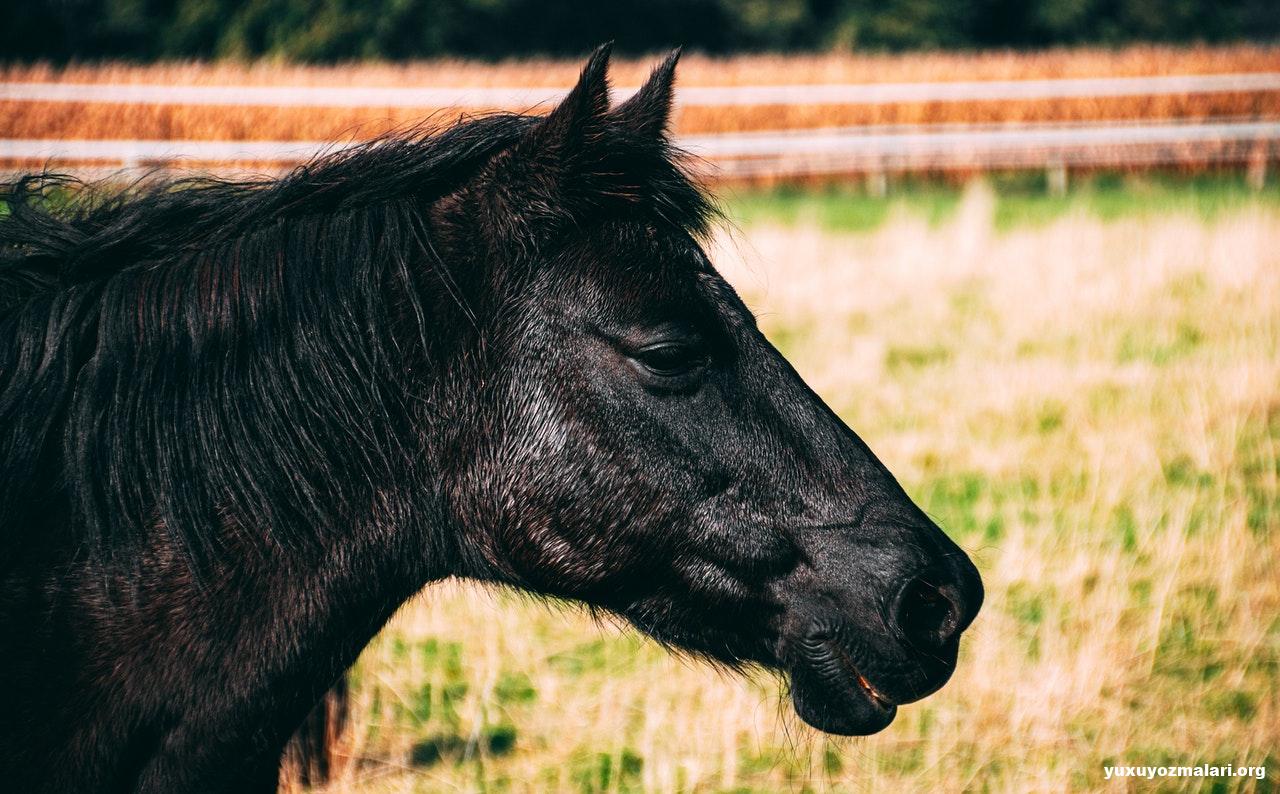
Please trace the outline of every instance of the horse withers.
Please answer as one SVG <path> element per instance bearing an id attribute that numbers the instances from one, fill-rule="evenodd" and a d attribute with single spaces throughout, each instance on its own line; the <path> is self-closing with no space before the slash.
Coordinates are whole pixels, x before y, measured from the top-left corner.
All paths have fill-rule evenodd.
<path id="1" fill-rule="evenodd" d="M 43 174 L 12 185 L 0 229 L 0 542 L 0 781 L 18 791 L 272 791 L 287 738 L 399 605 L 429 582 L 456 575 L 590 604 L 621 616 L 660 642 L 732 665 L 757 665 L 787 674 L 795 712 L 818 730 L 863 735 L 886 728 L 898 708 L 938 690 L 954 670 L 960 635 L 980 607 L 982 586 L 972 562 L 911 500 L 866 445 L 814 394 L 759 331 L 752 314 L 710 264 L 701 246 L 716 215 L 668 140 L 674 55 L 629 100 L 610 108 L 604 48 L 592 55 L 576 88 L 546 117 L 500 114 L 470 119 L 437 133 L 409 132 L 328 156 L 275 181 L 155 183 L 112 194 Z"/>

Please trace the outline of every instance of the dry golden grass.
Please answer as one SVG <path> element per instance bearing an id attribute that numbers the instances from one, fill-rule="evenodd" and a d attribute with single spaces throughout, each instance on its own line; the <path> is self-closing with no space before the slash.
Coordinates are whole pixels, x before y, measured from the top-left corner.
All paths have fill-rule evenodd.
<path id="1" fill-rule="evenodd" d="M 988 603 L 964 643 L 958 673 L 942 693 L 903 709 L 893 727 L 869 739 L 832 741 L 797 724 L 770 678 L 743 679 L 671 657 L 645 640 L 592 622 L 583 615 L 453 583 L 429 588 L 373 643 L 355 670 L 353 727 L 341 741 L 349 759 L 332 788 L 343 792 L 530 791 L 1051 791 L 1103 789 L 1103 763 L 1268 763 L 1268 785 L 1280 771 L 1280 367 L 1280 210 L 1256 203 L 1205 220 L 1194 214 L 1150 214 L 1106 222 L 1081 214 L 998 232 L 990 190 L 976 186 L 946 222 L 931 224 L 905 211 L 865 234 L 835 233 L 810 225 L 753 225 L 717 246 L 714 257 L 803 376 L 868 440 L 917 500 L 976 557 L 987 585 Z M 1223 791 L 1269 791 L 1252 779 L 1231 779 Z M 1195 789 L 1199 781 L 1172 781 L 1173 790 Z"/>
<path id="2" fill-rule="evenodd" d="M 1280 47 L 1264 45 L 1179 47 L 1139 45 L 1119 49 L 1063 48 L 1036 52 L 990 51 L 970 53 L 767 55 L 716 58 L 690 53 L 682 57 L 680 81 L 684 86 L 812 83 L 945 81 L 1275 71 L 1280 61 Z M 494 63 L 454 60 L 395 63 L 354 63 L 335 66 L 303 66 L 267 61 L 247 64 L 230 62 L 212 64 L 185 62 L 145 65 L 122 63 L 55 65 L 0 65 L 0 81 L 37 81 L 214 85 L 381 86 L 568 86 L 576 77 L 583 60 L 524 59 Z M 655 57 L 614 59 L 610 71 L 617 86 L 639 85 L 655 62 Z"/>
<path id="3" fill-rule="evenodd" d="M 1024 54 L 1011 53 L 899 55 L 749 56 L 718 60 L 690 54 L 681 65 L 680 85 L 754 85 L 788 83 L 932 81 L 1244 72 L 1280 69 L 1280 47 L 1237 46 L 1212 48 L 1135 47 L 1119 50 L 1061 50 Z M 229 140 L 255 139 L 312 140 L 367 138 L 438 114 L 441 121 L 453 121 L 458 113 L 438 108 L 308 108 L 157 106 L 82 103 L 0 102 L 0 138 L 111 138 Z M 1192 96 L 1124 97 L 1054 101 L 910 103 L 884 105 L 810 106 L 691 107 L 680 109 L 676 125 L 682 134 L 858 124 L 1061 121 L 1139 118 L 1275 117 L 1280 111 L 1280 95 L 1276 91 Z M 401 65 L 359 64 L 337 67 L 305 67 L 266 63 L 254 64 L 75 65 L 59 69 L 42 65 L 0 67 L 0 80 L 214 85 L 385 86 L 567 86 L 581 67 L 578 61 L 518 61 L 487 65 L 454 60 Z M 621 60 L 612 67 L 615 85 L 636 85 L 652 65 L 652 58 Z"/>

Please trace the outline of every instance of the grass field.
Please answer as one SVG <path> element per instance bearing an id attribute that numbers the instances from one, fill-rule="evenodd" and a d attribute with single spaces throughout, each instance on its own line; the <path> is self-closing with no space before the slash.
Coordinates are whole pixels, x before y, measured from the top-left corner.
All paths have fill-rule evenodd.
<path id="1" fill-rule="evenodd" d="M 1187 48 L 1139 46 L 1115 50 L 1067 49 L 1030 53 L 787 56 L 742 56 L 718 60 L 692 54 L 681 60 L 680 86 L 858 82 L 865 83 L 1224 73 L 1280 70 L 1280 46 L 1238 46 Z M 457 119 L 457 110 L 430 108 L 295 108 L 28 102 L 0 102 L 0 138 L 114 138 L 220 140 L 338 140 L 363 139 L 434 116 L 442 123 Z M 683 107 L 676 118 L 679 133 L 700 133 L 845 125 L 1060 121 L 1135 119 L 1275 118 L 1280 115 L 1280 91 L 1183 96 L 1090 98 L 1065 100 L 902 103 L 882 105 L 703 107 Z M 575 61 L 517 61 L 494 64 L 446 61 L 401 65 L 357 64 L 335 67 L 304 67 L 270 63 L 251 64 L 72 65 L 67 67 L 0 65 L 0 81 L 122 82 L 173 85 L 406 86 L 570 86 L 582 64 Z M 619 59 L 611 69 L 615 85 L 637 86 L 655 60 Z"/>
<path id="2" fill-rule="evenodd" d="M 992 192 L 993 209 L 992 220 L 997 230 L 1003 231 L 1024 225 L 1041 226 L 1073 214 L 1109 221 L 1177 212 L 1210 222 L 1226 213 L 1256 205 L 1280 210 L 1280 181 L 1273 179 L 1258 189 L 1242 173 L 1206 172 L 1196 176 L 1154 173 L 1087 173 L 1074 178 L 1070 190 L 1060 193 L 1049 191 L 1044 171 L 995 173 L 986 177 Z M 888 185 L 885 197 L 868 191 L 863 185 L 845 180 L 814 188 L 788 184 L 771 190 L 725 186 L 721 192 L 731 216 L 738 225 L 780 224 L 784 225 L 809 224 L 834 232 L 869 232 L 902 213 L 927 221 L 934 228 L 952 219 L 960 206 L 965 186 L 959 183 L 907 177 Z"/>
<path id="3" fill-rule="evenodd" d="M 1192 184 L 1095 182 L 1054 200 L 1023 185 L 976 183 L 963 190 L 916 187 L 886 201 L 845 194 L 743 194 L 729 199 L 741 230 L 720 239 L 714 259 L 759 314 L 762 326 L 812 384 L 877 451 L 910 492 L 977 560 L 987 585 L 988 604 L 964 642 L 958 673 L 942 693 L 904 709 L 887 732 L 861 740 L 829 740 L 798 724 L 769 675 L 740 679 L 671 656 L 634 634 L 594 623 L 580 612 L 452 583 L 434 586 L 403 610 L 364 654 L 354 673 L 354 714 L 335 791 L 800 792 L 1133 790 L 1133 783 L 1105 782 L 1103 764 L 1267 764 L 1267 780 L 1165 780 L 1161 790 L 1273 791 L 1280 766 L 1280 203 L 1274 183 L 1256 194 L 1223 179 Z"/>

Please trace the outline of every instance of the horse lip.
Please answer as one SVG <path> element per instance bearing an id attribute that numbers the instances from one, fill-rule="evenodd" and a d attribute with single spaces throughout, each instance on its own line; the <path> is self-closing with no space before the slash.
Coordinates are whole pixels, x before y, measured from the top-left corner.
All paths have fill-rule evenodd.
<path id="1" fill-rule="evenodd" d="M 847 654 L 835 643 L 828 642 L 827 645 L 848 672 L 852 674 L 854 680 L 872 703 L 882 710 L 887 711 L 897 706 L 889 699 L 875 688 L 857 668 Z"/>
<path id="2" fill-rule="evenodd" d="M 810 637 L 802 646 L 808 646 L 807 665 L 823 673 L 823 666 L 811 657 L 815 653 L 820 654 L 824 653 L 837 662 L 843 673 L 848 673 L 847 677 L 833 674 L 835 671 L 827 671 L 824 677 L 835 682 L 841 682 L 852 691 L 862 693 L 875 708 L 883 713 L 895 711 L 897 704 L 877 689 L 859 670 L 848 653 L 834 637 L 828 636 Z M 850 678 L 856 686 L 850 686 Z"/>

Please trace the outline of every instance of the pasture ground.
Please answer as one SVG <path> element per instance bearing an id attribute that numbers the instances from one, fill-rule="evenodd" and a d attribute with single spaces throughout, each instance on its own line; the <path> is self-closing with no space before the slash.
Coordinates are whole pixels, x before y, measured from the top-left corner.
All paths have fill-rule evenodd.
<path id="1" fill-rule="evenodd" d="M 451 582 L 434 586 L 404 608 L 354 668 L 352 722 L 335 791 L 795 792 L 1129 790 L 1135 785 L 1104 781 L 1104 764 L 1266 764 L 1267 780 L 1166 779 L 1141 790 L 1272 791 L 1280 771 L 1280 193 L 1274 182 L 1252 194 L 1232 177 L 1193 182 L 1092 180 L 1057 199 L 1026 183 L 977 182 L 961 189 L 915 186 L 876 200 L 854 192 L 738 194 L 727 205 L 741 227 L 718 242 L 714 259 L 759 315 L 762 327 L 811 383 L 873 447 L 911 493 L 977 560 L 987 585 L 987 605 L 963 643 L 959 672 L 941 693 L 903 709 L 889 730 L 865 740 L 824 739 L 797 722 L 771 676 L 739 677 L 669 655 L 656 645 L 571 609 Z"/>

